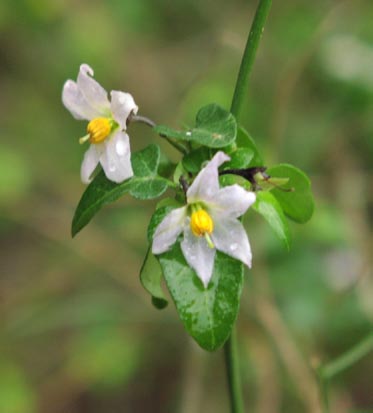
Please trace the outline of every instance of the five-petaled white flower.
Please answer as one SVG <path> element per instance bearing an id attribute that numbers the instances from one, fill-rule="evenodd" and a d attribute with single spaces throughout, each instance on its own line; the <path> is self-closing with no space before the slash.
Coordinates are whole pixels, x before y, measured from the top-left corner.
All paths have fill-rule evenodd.
<path id="1" fill-rule="evenodd" d="M 249 241 L 245 230 L 242 224 L 237 218 L 243 215 L 248 208 L 255 202 L 256 197 L 255 193 L 247 191 L 237 184 L 221 188 L 219 187 L 218 172 L 218 166 L 231 159 L 224 153 L 219 150 L 213 158 L 199 173 L 187 191 L 187 205 L 173 210 L 166 216 L 156 229 L 153 239 L 152 250 L 153 254 L 160 254 L 168 250 L 176 241 L 181 232 L 184 232 L 181 248 L 186 261 L 193 268 L 206 288 L 212 276 L 216 249 L 246 264 L 250 269 L 252 256 Z"/>
<path id="2" fill-rule="evenodd" d="M 119 91 L 111 91 L 111 103 L 109 100 L 106 90 L 97 82 L 93 78 L 94 73 L 91 67 L 86 64 L 81 64 L 76 83 L 68 79 L 64 85 L 62 96 L 63 103 L 75 118 L 88 120 L 87 135 L 80 139 L 80 144 L 90 140 L 90 148 L 86 151 L 81 168 L 81 178 L 84 183 L 89 183 L 93 172 L 100 162 L 106 175 L 109 180 L 119 183 L 133 176 L 133 172 L 130 157 L 130 147 L 129 138 L 125 131 L 128 117 L 132 113 L 137 114 L 138 108 L 130 94 Z"/>

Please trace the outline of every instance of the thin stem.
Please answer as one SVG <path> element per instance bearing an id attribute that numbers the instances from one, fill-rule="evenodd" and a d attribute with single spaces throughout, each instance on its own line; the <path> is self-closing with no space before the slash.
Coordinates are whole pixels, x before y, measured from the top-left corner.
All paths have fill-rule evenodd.
<path id="1" fill-rule="evenodd" d="M 132 114 L 129 119 L 129 121 L 134 122 L 140 122 L 145 124 L 153 128 L 156 126 L 156 123 L 150 119 L 144 116 L 138 115 L 136 115 Z"/>
<path id="2" fill-rule="evenodd" d="M 183 145 L 178 143 L 170 138 L 163 135 L 158 135 L 161 137 L 165 139 L 171 145 L 181 153 L 185 155 L 186 153 L 187 155 L 188 151 Z"/>
<path id="3" fill-rule="evenodd" d="M 231 107 L 231 112 L 238 120 L 242 108 L 243 102 L 247 92 L 249 77 L 251 71 L 255 60 L 256 53 L 262 34 L 264 30 L 264 26 L 272 4 L 272 0 L 260 0 L 251 28 L 241 63 L 233 97 Z"/>
<path id="4" fill-rule="evenodd" d="M 157 126 L 155 122 L 148 118 L 144 116 L 139 115 L 131 114 L 128 120 L 128 122 L 138 122 L 143 123 L 153 128 Z M 170 138 L 163 135 L 158 135 L 161 137 L 165 139 L 176 149 L 183 154 L 184 154 L 188 153 L 187 149 L 182 145 L 176 142 Z"/>
<path id="5" fill-rule="evenodd" d="M 320 401 L 322 408 L 322 413 L 329 413 L 329 407 L 328 386 L 328 382 L 322 375 L 320 371 L 318 371 L 317 374 L 320 396 Z"/>
<path id="6" fill-rule="evenodd" d="M 330 379 L 337 375 L 355 363 L 370 352 L 373 351 L 373 333 L 369 333 L 366 337 L 352 348 L 340 356 L 336 359 L 317 369 L 317 372 L 323 409 L 323 413 L 329 413 L 329 409 L 328 386 Z"/>
<path id="7" fill-rule="evenodd" d="M 373 333 L 371 333 L 352 348 L 343 354 L 333 361 L 329 362 L 324 366 L 319 369 L 324 379 L 330 379 L 355 363 L 371 351 L 373 351 Z"/>
<path id="8" fill-rule="evenodd" d="M 231 408 L 231 413 L 244 413 L 243 404 L 241 390 L 241 385 L 239 371 L 239 367 L 237 350 L 236 345 L 236 335 L 235 328 L 233 327 L 230 338 L 226 342 L 224 346 L 224 351 L 228 384 L 229 385 L 229 389 Z"/>

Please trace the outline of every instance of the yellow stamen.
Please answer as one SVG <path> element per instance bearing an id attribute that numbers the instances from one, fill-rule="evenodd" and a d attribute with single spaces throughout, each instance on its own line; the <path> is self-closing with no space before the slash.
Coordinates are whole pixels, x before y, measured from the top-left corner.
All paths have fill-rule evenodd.
<path id="1" fill-rule="evenodd" d="M 110 119 L 106 118 L 95 118 L 88 123 L 87 129 L 88 135 L 82 138 L 80 138 L 79 142 L 82 143 L 89 139 L 92 144 L 97 144 L 103 142 L 109 135 L 112 129 L 112 123 Z"/>
<path id="2" fill-rule="evenodd" d="M 203 209 L 198 210 L 193 212 L 191 216 L 190 226 L 192 231 L 195 236 L 205 236 L 209 244 L 213 245 L 211 240 L 208 235 L 212 233 L 214 226 L 213 221 L 209 214 Z"/>

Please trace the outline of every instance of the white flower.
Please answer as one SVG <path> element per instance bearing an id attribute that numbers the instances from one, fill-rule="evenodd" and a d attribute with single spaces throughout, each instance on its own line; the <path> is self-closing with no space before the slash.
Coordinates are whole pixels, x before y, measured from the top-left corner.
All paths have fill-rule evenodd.
<path id="1" fill-rule="evenodd" d="M 81 169 L 81 178 L 84 183 L 89 183 L 93 172 L 100 162 L 106 175 L 109 180 L 119 183 L 133 176 L 133 172 L 131 164 L 129 138 L 125 131 L 127 119 L 131 113 L 137 114 L 138 108 L 130 94 L 119 91 L 111 91 L 111 102 L 109 101 L 107 93 L 92 77 L 94 73 L 91 67 L 86 64 L 81 64 L 76 83 L 68 79 L 63 87 L 62 100 L 64 105 L 76 119 L 84 119 L 90 121 L 87 128 L 87 135 L 79 140 L 81 144 L 89 140 L 91 144 L 85 154 Z"/>
<path id="2" fill-rule="evenodd" d="M 256 197 L 255 193 L 247 191 L 239 185 L 233 185 L 219 188 L 218 167 L 230 158 L 220 150 L 207 165 L 199 173 L 187 191 L 187 205 L 173 210 L 166 216 L 156 229 L 153 239 L 152 250 L 153 254 L 160 254 L 168 250 L 176 241 L 179 235 L 183 232 L 183 239 L 181 243 L 181 248 L 186 261 L 194 269 L 206 288 L 212 276 L 216 249 L 244 263 L 250 268 L 252 256 L 249 241 L 245 230 L 242 224 L 237 218 L 244 214 L 247 209 L 255 202 Z"/>

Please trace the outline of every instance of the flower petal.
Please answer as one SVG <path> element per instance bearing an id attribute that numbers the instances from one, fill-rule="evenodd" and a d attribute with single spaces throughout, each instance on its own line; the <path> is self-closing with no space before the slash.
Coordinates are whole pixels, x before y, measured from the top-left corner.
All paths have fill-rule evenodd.
<path id="1" fill-rule="evenodd" d="M 122 130 L 126 130 L 127 125 L 126 124 L 129 115 L 132 111 L 135 115 L 138 111 L 138 107 L 135 102 L 131 94 L 118 91 L 111 91 L 111 111 L 113 115 L 114 120 L 119 124 Z"/>
<path id="2" fill-rule="evenodd" d="M 216 221 L 214 230 L 211 236 L 213 242 L 216 248 L 221 251 L 234 258 L 239 260 L 251 268 L 252 254 L 247 234 L 241 222 L 236 219 L 220 217 L 222 218 Z"/>
<path id="3" fill-rule="evenodd" d="M 110 115 L 110 104 L 108 98 L 107 93 L 103 87 L 96 81 L 92 77 L 94 74 L 94 72 L 90 66 L 86 64 L 81 64 L 80 69 L 77 80 L 77 84 L 79 88 L 86 100 L 90 105 L 94 109 L 100 113 L 101 115 L 108 116 Z"/>
<path id="4" fill-rule="evenodd" d="M 100 161 L 104 170 L 105 174 L 108 179 L 117 183 L 120 183 L 133 176 L 133 173 L 130 156 L 130 149 L 129 136 L 124 132 L 118 131 L 104 141 L 105 148 L 100 158 Z"/>
<path id="5" fill-rule="evenodd" d="M 90 178 L 97 165 L 99 162 L 100 155 L 100 151 L 98 147 L 95 147 L 99 145 L 90 145 L 89 149 L 85 152 L 84 158 L 81 167 L 81 178 L 82 182 L 87 184 L 91 182 L 92 179 Z"/>
<path id="6" fill-rule="evenodd" d="M 204 237 L 198 237 L 193 234 L 188 222 L 184 230 L 184 238 L 180 245 L 184 256 L 189 266 L 193 268 L 205 287 L 206 288 L 212 276 L 216 251 L 208 246 L 207 242 Z"/>
<path id="7" fill-rule="evenodd" d="M 183 229 L 187 211 L 187 207 L 184 206 L 173 210 L 169 213 L 166 216 L 157 227 L 153 237 L 152 252 L 154 254 L 160 254 L 167 251 L 172 245 L 176 242 L 177 238 Z"/>
<path id="8" fill-rule="evenodd" d="M 101 115 L 99 112 L 93 108 L 91 106 L 87 101 L 78 86 L 77 83 L 71 80 L 67 80 L 65 83 L 63 88 L 62 99 L 64 106 L 70 111 L 74 118 L 79 120 L 83 119 L 90 120 Z"/>
<path id="9" fill-rule="evenodd" d="M 219 190 L 217 194 L 214 198 L 209 206 L 219 212 L 219 214 L 233 218 L 237 218 L 244 214 L 249 207 L 255 202 L 256 196 L 254 192 L 250 192 L 246 190 L 239 185 L 235 184 L 230 186 L 225 187 Z"/>
<path id="10" fill-rule="evenodd" d="M 228 155 L 221 151 L 218 151 L 214 156 L 208 163 L 199 173 L 190 187 L 187 192 L 188 203 L 192 203 L 202 201 L 208 201 L 215 196 L 219 189 L 218 171 L 218 167 L 222 164 L 230 159 Z"/>

